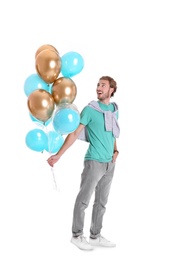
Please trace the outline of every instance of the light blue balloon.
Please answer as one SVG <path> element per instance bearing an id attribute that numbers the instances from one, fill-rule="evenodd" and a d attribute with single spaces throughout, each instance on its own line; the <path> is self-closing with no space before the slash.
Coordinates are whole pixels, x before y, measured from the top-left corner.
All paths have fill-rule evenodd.
<path id="1" fill-rule="evenodd" d="M 50 83 L 49 86 L 49 91 L 48 91 L 51 95 L 52 93 L 52 89 L 53 83 Z"/>
<path id="2" fill-rule="evenodd" d="M 56 111 L 53 117 L 53 124 L 52 122 L 55 131 L 61 134 L 61 135 L 65 135 L 70 133 L 76 130 L 79 125 L 80 121 L 80 115 L 78 111 L 72 108 L 71 109 L 69 105 L 68 107 L 62 108 Z"/>
<path id="3" fill-rule="evenodd" d="M 82 56 L 78 53 L 73 51 L 72 52 L 68 52 L 64 54 L 61 58 L 61 72 L 64 77 L 72 77 L 80 73 L 84 67 L 84 60 Z"/>
<path id="4" fill-rule="evenodd" d="M 38 89 L 42 89 L 45 90 L 50 93 L 51 88 L 48 83 L 47 83 L 37 74 L 31 74 L 31 75 L 27 77 L 24 83 L 24 91 L 27 97 L 34 91 Z"/>
<path id="5" fill-rule="evenodd" d="M 35 128 L 37 129 L 30 130 L 27 134 L 25 138 L 25 142 L 28 148 L 29 148 L 34 151 L 41 152 L 44 150 L 48 142 L 48 138 L 46 134 L 43 130 L 39 129 Z"/>
<path id="6" fill-rule="evenodd" d="M 36 118 L 30 113 L 29 114 L 32 121 L 39 124 L 43 126 L 46 126 L 50 124 L 51 120 L 51 118 L 46 121 L 46 122 L 41 121 Z"/>
<path id="7" fill-rule="evenodd" d="M 64 143 L 64 139 L 61 134 L 60 134 L 55 131 L 51 131 L 47 133 L 48 138 L 48 142 L 45 148 L 46 151 L 52 153 L 57 153 L 63 144 Z"/>

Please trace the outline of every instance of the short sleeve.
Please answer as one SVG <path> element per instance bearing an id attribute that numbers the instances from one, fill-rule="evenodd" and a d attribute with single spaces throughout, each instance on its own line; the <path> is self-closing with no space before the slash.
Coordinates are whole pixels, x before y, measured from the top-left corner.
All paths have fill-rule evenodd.
<path id="1" fill-rule="evenodd" d="M 87 125 L 91 120 L 91 108 L 87 106 L 82 110 L 82 111 L 80 115 L 80 123 L 84 125 Z"/>

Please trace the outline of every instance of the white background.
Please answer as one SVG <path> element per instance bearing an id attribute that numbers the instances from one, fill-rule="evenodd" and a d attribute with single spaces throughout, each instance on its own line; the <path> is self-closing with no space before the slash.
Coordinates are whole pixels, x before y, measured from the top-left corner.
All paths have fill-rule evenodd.
<path id="1" fill-rule="evenodd" d="M 47 1 L 36 0 L 35 2 L 15 0 L 0 3 L 0 33 L 1 93 L 0 97 L 1 129 L 0 142 L 1 146 L 0 203 L 0 248 L 1 259 L 6 260 L 16 259 L 20 260 L 43 259 L 49 260 L 74 258 L 75 259 L 111 259 L 124 260 L 163 259 L 172 260 L 173 230 L 172 218 L 173 178 L 172 155 L 173 139 L 172 115 L 173 107 L 172 103 L 173 73 L 173 37 L 172 32 L 173 16 L 172 1 L 167 0 L 161 1 L 148 0 L 142 1 L 110 1 L 51 0 Z M 54 169 L 58 190 L 55 190 L 51 171 L 46 161 L 49 155 L 32 151 L 25 144 L 25 137 L 28 131 L 35 127 L 28 114 L 27 101 L 23 88 L 25 79 L 35 71 L 35 52 L 42 44 L 51 44 L 59 51 L 60 55 L 70 51 L 78 52 L 83 56 L 85 63 L 84 70 L 73 78 L 77 86 L 77 95 L 74 103 L 80 110 L 90 101 L 97 98 L 95 91 L 98 78 L 103 75 L 110 75 L 117 81 L 118 89 L 113 100 L 117 102 L 120 110 L 119 119 L 121 134 L 117 141 L 120 152 L 116 167 L 115 175 L 104 220 L 102 235 L 111 240 L 116 242 L 117 247 L 112 249 L 97 249 L 92 252 L 82 252 L 70 243 L 71 235 L 72 209 L 79 187 L 84 155 L 87 148 L 86 143 L 78 141 L 66 152 Z M 86 212 L 85 225 L 85 234 L 88 238 L 92 205 L 92 201 Z"/>

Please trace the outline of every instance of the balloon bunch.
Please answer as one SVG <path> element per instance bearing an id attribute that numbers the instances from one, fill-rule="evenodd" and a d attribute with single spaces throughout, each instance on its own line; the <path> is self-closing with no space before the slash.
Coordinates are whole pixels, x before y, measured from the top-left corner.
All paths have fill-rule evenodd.
<path id="1" fill-rule="evenodd" d="M 60 149 L 64 142 L 63 136 L 72 132 L 78 127 L 80 120 L 80 115 L 78 109 L 73 103 L 77 94 L 77 88 L 75 83 L 71 78 L 81 72 L 84 66 L 84 62 L 83 58 L 79 53 L 72 51 L 73 52 L 68 52 L 61 56 L 56 48 L 51 45 L 47 44 L 39 47 L 35 54 L 35 65 L 36 73 L 29 75 L 26 79 L 24 85 L 24 91 L 27 97 L 27 105 L 29 110 L 30 120 L 40 126 L 31 130 L 26 134 L 25 141 L 27 147 L 34 151 L 41 152 L 46 151 L 50 153 L 55 153 Z M 47 130 L 49 126 L 51 126 L 51 130 Z"/>

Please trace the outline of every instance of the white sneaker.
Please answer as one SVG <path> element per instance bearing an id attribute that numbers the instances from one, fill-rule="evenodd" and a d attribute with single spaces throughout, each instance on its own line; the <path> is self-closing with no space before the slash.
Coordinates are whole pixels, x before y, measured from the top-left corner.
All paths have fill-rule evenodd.
<path id="1" fill-rule="evenodd" d="M 89 241 L 89 243 L 93 246 L 109 247 L 116 247 L 116 244 L 109 241 L 108 240 L 101 236 L 98 236 L 100 237 L 94 239 L 90 238 Z"/>
<path id="2" fill-rule="evenodd" d="M 77 237 L 72 237 L 71 239 L 71 243 L 72 243 L 78 247 L 79 249 L 84 250 L 92 250 L 95 248 L 92 246 L 87 242 L 85 237 L 83 236 L 79 236 Z"/>

